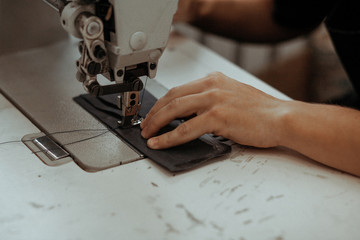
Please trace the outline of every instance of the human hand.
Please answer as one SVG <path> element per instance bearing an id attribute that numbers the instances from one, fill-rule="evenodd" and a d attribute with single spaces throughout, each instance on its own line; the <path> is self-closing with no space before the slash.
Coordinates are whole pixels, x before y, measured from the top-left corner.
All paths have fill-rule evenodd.
<path id="1" fill-rule="evenodd" d="M 240 144 L 258 147 L 270 147 L 277 146 L 279 142 L 278 136 L 281 128 L 279 119 L 284 111 L 284 105 L 286 102 L 275 98 L 248 85 L 239 82 L 220 73 L 213 73 L 204 78 L 198 80 L 172 89 L 162 98 L 157 102 L 148 114 L 146 118 L 141 124 L 142 132 L 142 136 L 148 140 L 148 146 L 153 149 L 160 149 L 167 148 L 182 144 L 195 139 L 205 134 L 210 133 L 230 139 Z M 175 119 L 186 117 L 194 115 L 196 116 L 183 123 L 172 131 L 159 136 L 153 137 L 160 129 Z"/>

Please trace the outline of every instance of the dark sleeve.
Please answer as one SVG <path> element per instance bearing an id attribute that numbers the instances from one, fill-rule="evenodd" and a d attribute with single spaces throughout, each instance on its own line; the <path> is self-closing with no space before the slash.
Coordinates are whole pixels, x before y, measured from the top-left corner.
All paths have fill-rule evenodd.
<path id="1" fill-rule="evenodd" d="M 358 6 L 358 2 L 354 0 L 342 0 L 336 5 L 336 9 L 333 11 L 331 13 L 327 19 L 327 27 L 333 30 L 348 31 L 359 31 L 360 29 L 360 9 Z"/>
<path id="2" fill-rule="evenodd" d="M 332 13 L 328 17 L 326 21 L 327 28 L 329 32 L 335 47 L 337 53 L 340 58 L 343 65 L 359 97 L 360 99 L 360 72 L 359 68 L 360 64 L 360 9 L 358 6 L 358 1 L 352 0 L 341 0 Z"/>
<path id="3" fill-rule="evenodd" d="M 329 13 L 335 4 L 336 0 L 274 0 L 274 6 L 273 17 L 276 23 L 283 27 L 301 29 L 305 30 L 314 28 L 320 24 L 325 18 Z"/>

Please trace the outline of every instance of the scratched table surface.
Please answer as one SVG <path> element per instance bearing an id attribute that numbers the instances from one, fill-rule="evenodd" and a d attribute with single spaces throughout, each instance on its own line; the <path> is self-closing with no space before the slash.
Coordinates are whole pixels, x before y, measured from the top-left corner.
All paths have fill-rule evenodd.
<path id="1" fill-rule="evenodd" d="M 258 149 L 234 145 L 230 154 L 194 170 L 175 175 L 168 172 L 147 159 L 95 173 L 86 173 L 73 162 L 57 167 L 46 166 L 19 141 L 24 135 L 40 131 L 12 105 L 0 95 L 0 199 L 0 239 L 50 239 L 54 240 L 103 239 L 225 239 L 229 240 L 266 239 L 282 240 L 289 239 L 360 239 L 360 179 L 316 163 L 297 153 L 287 149 Z M 168 88 L 202 77 L 207 73 L 217 70 L 267 92 L 277 97 L 287 99 L 283 95 L 209 50 L 190 40 L 177 36 L 172 36 L 168 49 L 162 58 L 157 79 L 161 84 Z"/>

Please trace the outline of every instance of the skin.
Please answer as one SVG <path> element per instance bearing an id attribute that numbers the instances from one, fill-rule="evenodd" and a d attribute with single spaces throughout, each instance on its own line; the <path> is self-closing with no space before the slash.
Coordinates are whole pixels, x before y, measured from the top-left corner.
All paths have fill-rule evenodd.
<path id="1" fill-rule="evenodd" d="M 163 149 L 182 144 L 197 138 L 207 133 L 222 136 L 240 144 L 263 148 L 283 146 L 293 149 L 323 164 L 339 169 L 360 177 L 360 112 L 349 108 L 319 104 L 313 104 L 296 101 L 284 101 L 273 97 L 248 85 L 244 84 L 221 73 L 214 73 L 201 79 L 172 89 L 162 98 L 158 101 L 141 124 L 142 136 L 148 140 L 148 146 L 153 149 Z M 272 21 L 271 14 L 267 14 L 262 21 L 266 21 L 263 26 L 274 27 L 268 39 L 282 39 L 295 34 L 288 31 L 278 34 L 281 30 L 276 24 L 267 22 Z M 159 130 L 176 118 L 182 118 L 188 116 L 195 116 L 172 131 L 156 137 L 156 134 Z M 235 1 L 239 4 L 249 4 L 255 2 L 260 5 L 254 9 L 269 8 L 269 0 L 228 0 L 231 2 Z M 252 39 L 261 38 L 261 34 L 243 30 Z M 254 15 L 249 7 L 248 20 Z M 208 1 L 212 2 L 216 0 L 198 0 L 200 2 Z M 217 1 L 224 3 L 229 1 Z M 256 23 L 261 26 L 261 22 Z M 199 2 L 194 0 L 190 2 Z"/>

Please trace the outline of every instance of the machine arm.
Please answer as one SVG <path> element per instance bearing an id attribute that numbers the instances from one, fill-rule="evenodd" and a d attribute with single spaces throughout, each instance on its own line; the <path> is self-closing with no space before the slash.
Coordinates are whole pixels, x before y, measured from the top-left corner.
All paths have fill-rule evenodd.
<path id="1" fill-rule="evenodd" d="M 82 40 L 79 44 L 79 49 L 81 56 L 76 62 L 77 70 L 77 79 L 82 82 L 85 90 L 96 96 L 108 94 L 119 93 L 118 107 L 122 110 L 122 118 L 119 122 L 122 127 L 130 127 L 137 123 L 136 118 L 141 106 L 139 95 L 144 86 L 139 77 L 146 76 L 154 79 L 156 74 L 159 60 L 167 44 L 173 17 L 177 9 L 178 0 L 75 0 L 71 1 L 59 0 L 43 0 L 60 13 L 62 26 L 68 32 Z M 109 85 L 100 85 L 96 78 L 100 73 L 113 83 Z"/>

